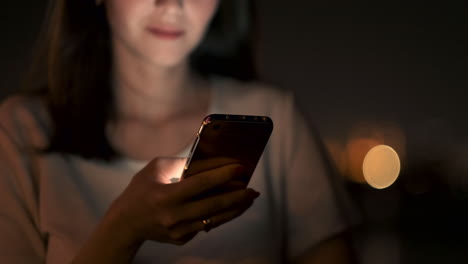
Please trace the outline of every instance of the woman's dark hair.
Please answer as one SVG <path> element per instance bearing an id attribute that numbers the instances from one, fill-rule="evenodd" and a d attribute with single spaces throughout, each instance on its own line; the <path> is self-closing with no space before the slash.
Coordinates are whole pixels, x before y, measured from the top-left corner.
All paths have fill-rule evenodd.
<path id="1" fill-rule="evenodd" d="M 111 83 L 111 73 L 112 61 L 110 31 L 108 24 L 104 5 L 96 5 L 96 0 L 50 0 L 47 16 L 41 32 L 35 59 L 26 83 L 26 91 L 30 94 L 39 95 L 44 101 L 51 118 L 52 124 L 50 143 L 45 151 L 72 154 L 91 159 L 111 160 L 119 156 L 110 145 L 105 133 L 106 123 L 113 118 L 114 110 Z M 205 38 L 196 50 L 190 55 L 190 64 L 193 70 L 206 77 L 213 75 L 227 76 L 242 80 L 251 80 L 256 78 L 252 47 L 255 28 L 253 26 L 254 0 L 220 0 L 219 8 L 207 30 Z"/>

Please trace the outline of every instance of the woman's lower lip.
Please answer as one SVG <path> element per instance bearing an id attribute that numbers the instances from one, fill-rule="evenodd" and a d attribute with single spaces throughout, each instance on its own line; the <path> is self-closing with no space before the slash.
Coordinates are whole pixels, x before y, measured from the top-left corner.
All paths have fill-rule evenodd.
<path id="1" fill-rule="evenodd" d="M 159 38 L 168 39 L 176 39 L 182 36 L 185 33 L 182 31 L 169 31 L 156 28 L 148 28 L 147 30 L 153 35 Z"/>

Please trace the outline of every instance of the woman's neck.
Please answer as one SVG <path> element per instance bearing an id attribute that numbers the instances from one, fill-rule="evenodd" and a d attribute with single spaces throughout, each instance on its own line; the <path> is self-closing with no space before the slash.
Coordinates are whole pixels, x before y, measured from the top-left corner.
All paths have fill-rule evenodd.
<path id="1" fill-rule="evenodd" d="M 117 119 L 126 120 L 130 119 L 146 122 L 156 122 L 169 116 L 176 115 L 180 112 L 196 104 L 199 95 L 204 94 L 207 85 L 202 79 L 191 72 L 187 61 L 173 67 L 161 67 L 150 62 L 127 53 L 116 50 L 113 73 L 114 79 L 114 91 Z"/>
<path id="2" fill-rule="evenodd" d="M 190 72 L 188 65 L 184 63 L 176 67 L 168 68 L 157 67 L 141 58 L 140 59 L 130 56 L 115 56 L 113 73 L 114 79 L 114 90 L 116 110 L 115 116 L 107 125 L 107 135 L 111 144 L 115 150 L 124 156 L 139 160 L 147 160 L 159 156 L 167 156 L 174 155 L 190 145 L 202 119 L 208 110 L 211 101 L 210 88 L 207 81 Z"/>

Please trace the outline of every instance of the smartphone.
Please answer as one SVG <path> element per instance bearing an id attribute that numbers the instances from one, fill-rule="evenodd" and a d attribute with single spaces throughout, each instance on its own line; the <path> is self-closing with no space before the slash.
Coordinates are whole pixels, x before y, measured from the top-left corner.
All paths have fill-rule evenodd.
<path id="1" fill-rule="evenodd" d="M 245 176 L 240 180 L 246 187 L 268 142 L 273 129 L 273 123 L 270 117 L 264 116 L 241 115 L 219 114 L 211 114 L 204 118 L 192 147 L 182 174 L 181 181 L 185 178 L 190 177 L 202 170 L 197 164 L 204 160 L 219 160 L 242 164 L 246 169 Z"/>

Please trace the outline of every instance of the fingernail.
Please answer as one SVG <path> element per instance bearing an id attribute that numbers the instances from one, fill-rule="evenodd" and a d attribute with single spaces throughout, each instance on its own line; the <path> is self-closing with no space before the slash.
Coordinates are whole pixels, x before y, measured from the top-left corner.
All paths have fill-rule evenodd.
<path id="1" fill-rule="evenodd" d="M 260 193 L 259 192 L 255 192 L 255 199 L 259 197 L 260 195 Z"/>
<path id="2" fill-rule="evenodd" d="M 255 199 L 259 197 L 260 195 L 260 193 L 256 191 L 252 190 L 250 190 L 249 196 L 253 199 Z"/>

